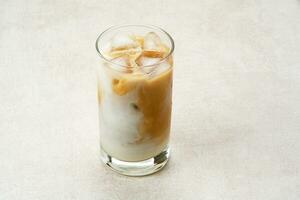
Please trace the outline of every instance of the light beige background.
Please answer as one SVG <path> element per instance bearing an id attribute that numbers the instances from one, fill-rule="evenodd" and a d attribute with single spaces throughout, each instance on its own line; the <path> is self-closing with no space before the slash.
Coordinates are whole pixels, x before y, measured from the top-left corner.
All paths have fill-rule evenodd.
<path id="1" fill-rule="evenodd" d="M 148 200 L 164 199 L 168 200 L 185 199 L 230 200 L 300 200 L 300 0 L 223 0 L 175 1 L 159 0 L 155 1 L 95 0 L 89 1 L 51 0 L 0 0 L 0 199 L 52 199 Z M 167 167 L 160 173 L 144 178 L 131 178 L 118 175 L 107 169 L 99 162 L 96 86 L 94 69 L 99 62 L 94 46 L 97 35 L 109 26 L 124 23 L 153 24 L 165 28 L 176 41 L 172 137 L 172 157 Z"/>

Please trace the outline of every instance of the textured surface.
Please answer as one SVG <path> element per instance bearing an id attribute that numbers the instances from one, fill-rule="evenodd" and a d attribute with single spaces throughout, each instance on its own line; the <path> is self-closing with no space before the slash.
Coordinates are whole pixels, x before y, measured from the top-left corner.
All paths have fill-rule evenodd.
<path id="1" fill-rule="evenodd" d="M 0 199 L 94 199 L 113 200 L 120 199 L 141 200 L 168 199 L 250 200 L 283 199 L 296 200 L 300 198 L 300 0 L 235 0 L 169 1 L 163 0 L 151 1 L 101 1 L 97 0 L 85 1 L 0 0 Z M 164 170 L 152 176 L 141 178 L 132 178 L 120 176 L 105 168 L 98 159 L 98 133 L 95 72 L 93 68 L 97 66 L 98 59 L 94 46 L 95 40 L 99 33 L 109 26 L 124 23 L 154 24 L 163 27 L 174 37 L 176 44 L 175 56 L 174 101 L 172 133 L 172 159 Z"/>

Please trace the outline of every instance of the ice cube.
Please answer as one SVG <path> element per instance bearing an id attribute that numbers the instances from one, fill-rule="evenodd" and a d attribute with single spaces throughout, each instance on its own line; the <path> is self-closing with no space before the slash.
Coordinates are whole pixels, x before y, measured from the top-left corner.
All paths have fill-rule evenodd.
<path id="1" fill-rule="evenodd" d="M 109 57 L 114 58 L 122 56 L 126 56 L 135 57 L 137 58 L 142 53 L 142 49 L 139 47 L 135 48 L 133 48 L 121 50 L 117 50 L 109 52 L 108 55 Z"/>
<path id="2" fill-rule="evenodd" d="M 147 36 L 144 37 L 143 50 L 143 55 L 149 57 L 158 58 L 162 58 L 166 56 L 169 51 L 169 48 L 165 45 L 162 42 L 160 38 L 156 33 L 152 32 L 149 33 L 145 35 Z"/>
<path id="3" fill-rule="evenodd" d="M 142 47 L 144 43 L 144 37 L 142 36 L 136 35 L 132 35 L 131 37 L 135 42 L 139 44 L 140 47 Z"/>
<path id="4" fill-rule="evenodd" d="M 139 46 L 140 45 L 129 36 L 125 35 L 116 35 L 112 38 L 111 43 L 111 47 L 113 51 L 116 50 L 122 50 L 126 49 L 135 48 Z"/>
<path id="5" fill-rule="evenodd" d="M 153 32 L 149 32 L 149 34 L 148 32 L 144 38 L 144 41 L 143 46 L 145 50 L 159 50 L 159 49 L 161 45 L 161 40 L 159 36 L 155 33 Z"/>
<path id="6" fill-rule="evenodd" d="M 137 64 L 140 66 L 145 66 L 152 65 L 157 63 L 162 59 L 158 58 L 154 58 L 142 56 L 137 60 Z"/>
<path id="7" fill-rule="evenodd" d="M 157 67 L 156 64 L 160 62 L 161 59 L 159 58 L 153 58 L 142 56 L 141 56 L 137 59 L 136 63 L 141 67 L 139 69 L 140 73 L 145 74 L 149 74 Z"/>
<path id="8" fill-rule="evenodd" d="M 129 61 L 128 57 L 122 56 L 118 57 L 115 58 L 110 60 L 112 63 L 123 66 L 128 66 L 130 64 Z"/>

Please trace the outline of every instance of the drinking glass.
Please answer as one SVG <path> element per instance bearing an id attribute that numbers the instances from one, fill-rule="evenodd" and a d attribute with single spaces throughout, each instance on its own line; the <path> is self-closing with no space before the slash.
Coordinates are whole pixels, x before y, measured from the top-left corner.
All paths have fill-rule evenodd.
<path id="1" fill-rule="evenodd" d="M 171 123 L 173 59 L 174 43 L 172 38 L 167 32 L 160 28 L 154 26 L 138 25 L 123 25 L 109 28 L 100 34 L 96 42 L 96 48 L 100 59 L 97 67 L 98 85 L 98 98 L 100 139 L 101 159 L 105 164 L 118 173 L 130 176 L 141 176 L 151 174 L 161 169 L 167 163 L 170 154 L 169 149 L 169 139 Z M 156 57 L 155 52 L 146 50 L 143 52 L 146 56 L 143 61 L 138 67 L 126 66 L 122 60 L 107 58 L 106 52 L 113 39 L 121 35 L 138 36 L 138 37 L 147 35 L 152 37 L 145 37 L 141 45 L 156 43 L 157 37 L 168 51 L 161 57 L 157 59 L 147 57 L 147 52 Z"/>

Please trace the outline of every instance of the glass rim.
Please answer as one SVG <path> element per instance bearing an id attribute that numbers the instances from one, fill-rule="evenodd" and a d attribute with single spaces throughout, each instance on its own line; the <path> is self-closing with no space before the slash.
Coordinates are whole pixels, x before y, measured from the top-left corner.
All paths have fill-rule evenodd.
<path id="1" fill-rule="evenodd" d="M 157 26 L 151 25 L 133 24 L 128 24 L 124 25 L 118 25 L 112 26 L 108 28 L 101 33 L 96 40 L 95 46 L 98 54 L 102 59 L 111 64 L 120 67 L 124 68 L 128 68 L 128 66 L 127 65 L 123 65 L 116 63 L 113 62 L 104 56 L 101 52 L 98 45 L 100 40 L 103 36 L 103 35 L 112 30 L 119 29 L 117 28 L 134 27 L 141 27 L 154 29 L 158 30 L 162 32 L 167 36 L 170 41 L 171 45 L 171 49 L 168 54 L 164 57 L 158 62 L 153 64 L 140 66 L 143 67 L 150 67 L 157 66 L 164 62 L 173 54 L 175 46 L 173 38 L 172 38 L 168 32 L 161 28 Z"/>

